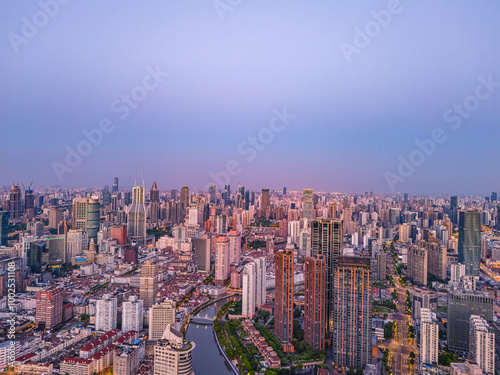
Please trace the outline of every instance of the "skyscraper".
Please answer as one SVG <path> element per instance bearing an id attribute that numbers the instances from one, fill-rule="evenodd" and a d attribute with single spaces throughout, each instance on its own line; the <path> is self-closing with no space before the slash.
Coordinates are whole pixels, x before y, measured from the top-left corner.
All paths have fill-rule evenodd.
<path id="1" fill-rule="evenodd" d="M 311 256 L 322 255 L 325 257 L 327 271 L 326 282 L 326 296 L 325 305 L 326 309 L 325 313 L 327 324 L 326 328 L 329 333 L 333 333 L 334 322 L 333 307 L 335 272 L 338 264 L 338 257 L 342 254 L 343 242 L 343 223 L 341 220 L 327 219 L 314 219 L 311 224 Z"/>
<path id="2" fill-rule="evenodd" d="M 477 315 L 470 315 L 469 332 L 469 357 L 472 362 L 474 362 L 480 366 L 484 374 L 488 374 L 495 375 L 495 334 L 492 328 L 488 324 L 486 320 Z"/>
<path id="3" fill-rule="evenodd" d="M 183 186 L 181 190 L 181 199 L 182 209 L 184 210 L 188 207 L 189 207 L 190 200 L 189 191 L 189 187 L 187 186 Z"/>
<path id="4" fill-rule="evenodd" d="M 7 246 L 8 244 L 8 225 L 9 213 L 5 211 L 1 210 L 1 207 L 0 210 L 0 246 Z"/>
<path id="5" fill-rule="evenodd" d="M 19 221 L 21 217 L 22 213 L 21 202 L 21 190 L 19 186 L 17 185 L 12 185 L 10 192 L 9 203 L 9 211 L 10 219 L 13 221 Z"/>
<path id="6" fill-rule="evenodd" d="M 450 210 L 452 222 L 456 225 L 458 220 L 458 196 L 451 196 L 450 201 Z"/>
<path id="7" fill-rule="evenodd" d="M 371 265 L 370 258 L 356 257 L 338 257 L 338 269 L 335 273 L 335 283 L 333 303 L 333 324 L 332 347 L 333 360 L 335 368 L 362 368 L 368 363 L 371 356 L 371 313 L 372 309 L 371 290 Z"/>
<path id="8" fill-rule="evenodd" d="M 144 262 L 141 268 L 140 281 L 140 298 L 143 302 L 144 308 L 149 308 L 154 305 L 155 301 L 158 291 L 158 273 L 156 265 L 149 259 Z"/>
<path id="9" fill-rule="evenodd" d="M 101 299 L 97 300 L 96 305 L 96 318 L 95 329 L 98 331 L 102 331 L 106 332 L 111 330 L 116 329 L 117 319 L 117 299 L 106 293 Z"/>
<path id="10" fill-rule="evenodd" d="M 140 332 L 143 327 L 143 301 L 139 299 L 135 296 L 130 296 L 128 301 L 123 302 L 122 307 L 122 332 L 127 332 L 133 330 Z"/>
<path id="11" fill-rule="evenodd" d="M 460 211 L 459 216 L 459 230 L 458 253 L 458 261 L 465 265 L 466 276 L 467 275 L 479 276 L 481 255 L 481 237 L 480 214 L 479 212 L 471 211 Z"/>
<path id="12" fill-rule="evenodd" d="M 239 231 L 235 230 L 231 230 L 229 233 L 229 262 L 239 264 L 241 259 L 240 260 L 241 254 L 240 256 L 241 250 L 241 235 Z"/>
<path id="13" fill-rule="evenodd" d="M 215 257 L 215 282 L 216 286 L 223 286 L 230 277 L 229 246 L 229 240 L 227 236 L 222 236 L 217 239 Z"/>
<path id="14" fill-rule="evenodd" d="M 29 220 L 35 217 L 34 202 L 34 197 L 33 190 L 29 189 L 25 190 L 25 210 L 26 218 Z"/>
<path id="15" fill-rule="evenodd" d="M 438 361 L 439 339 L 439 325 L 436 318 L 436 314 L 427 308 L 422 308 L 420 311 L 421 316 L 420 323 L 420 364 L 427 364 L 433 366 L 437 366 Z"/>
<path id="16" fill-rule="evenodd" d="M 210 255 L 211 251 L 210 246 L 210 240 L 206 234 L 195 237 L 192 238 L 192 242 L 194 257 L 194 261 L 200 271 L 207 271 L 207 272 L 211 270 L 211 262 Z"/>
<path id="17" fill-rule="evenodd" d="M 448 315 L 447 335 L 448 343 L 448 347 L 453 350 L 466 353 L 469 349 L 469 319 L 471 315 L 478 315 L 484 318 L 488 322 L 493 322 L 493 298 L 486 292 L 457 289 L 448 292 L 448 305 L 447 309 Z"/>
<path id="18" fill-rule="evenodd" d="M 159 221 L 159 216 L 160 210 L 159 206 L 160 202 L 159 190 L 157 186 L 156 181 L 154 181 L 150 191 L 150 222 L 153 224 L 157 225 Z"/>
<path id="19" fill-rule="evenodd" d="M 127 220 L 127 224 L 128 236 L 129 240 L 145 241 L 146 235 L 146 215 L 145 198 L 145 194 L 144 187 L 136 186 L 133 189 L 132 204 L 128 212 Z"/>
<path id="20" fill-rule="evenodd" d="M 87 233 L 88 238 L 97 241 L 97 234 L 99 230 L 100 220 L 100 203 L 97 197 L 94 196 L 90 198 L 75 198 L 73 201 L 73 211 L 72 216 L 73 226 L 80 228 Z"/>
<path id="21" fill-rule="evenodd" d="M 314 350 L 324 350 L 326 328 L 325 330 L 326 318 L 325 314 L 326 278 L 326 261 L 324 255 L 317 255 L 313 257 L 306 257 L 305 262 L 305 290 L 304 313 L 304 341 Z"/>
<path id="22" fill-rule="evenodd" d="M 107 185 L 105 185 L 101 193 L 102 195 L 102 202 L 104 206 L 107 206 L 111 204 L 111 193 L 109 190 L 109 186 Z"/>
<path id="23" fill-rule="evenodd" d="M 114 193 L 119 191 L 119 181 L 118 177 L 114 177 L 114 181 L 112 187 L 112 192 Z"/>
<path id="24" fill-rule="evenodd" d="M 313 189 L 304 189 L 303 192 L 303 217 L 309 219 L 307 220 L 312 220 L 313 216 Z"/>
<path id="25" fill-rule="evenodd" d="M 215 204 L 216 202 L 216 185 L 211 185 L 210 188 L 210 193 L 209 191 L 210 199 L 210 204 Z"/>
<path id="26" fill-rule="evenodd" d="M 283 342 L 291 342 L 293 337 L 293 308 L 294 286 L 294 255 L 292 250 L 281 250 L 275 252 L 275 316 L 274 331 L 281 340 Z"/>
<path id="27" fill-rule="evenodd" d="M 261 203 L 260 212 L 260 217 L 269 219 L 270 201 L 269 189 L 262 189 Z"/>
<path id="28" fill-rule="evenodd" d="M 63 319 L 63 294 L 61 288 L 51 288 L 39 291 L 36 293 L 36 316 L 35 320 L 37 327 L 41 328 L 50 329 L 60 324 Z"/>

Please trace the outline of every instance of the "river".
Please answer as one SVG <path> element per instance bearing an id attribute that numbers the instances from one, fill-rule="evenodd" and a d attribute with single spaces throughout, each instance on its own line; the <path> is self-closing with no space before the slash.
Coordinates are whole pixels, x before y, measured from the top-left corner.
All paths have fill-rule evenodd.
<path id="1" fill-rule="evenodd" d="M 231 367 L 227 362 L 222 354 L 219 350 L 214 335 L 212 325 L 206 325 L 190 323 L 187 330 L 186 335 L 187 340 L 195 342 L 196 346 L 192 354 L 193 368 L 195 375 L 235 375 Z M 241 296 L 230 296 L 225 299 L 219 301 L 203 309 L 199 314 L 200 317 L 204 317 L 213 318 L 224 304 L 231 298 L 241 299 Z"/>

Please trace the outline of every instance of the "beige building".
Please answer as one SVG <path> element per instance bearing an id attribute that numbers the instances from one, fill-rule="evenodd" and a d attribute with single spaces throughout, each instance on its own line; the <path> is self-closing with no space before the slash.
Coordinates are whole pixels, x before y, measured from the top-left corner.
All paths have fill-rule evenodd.
<path id="1" fill-rule="evenodd" d="M 141 267 L 140 284 L 140 300 L 142 300 L 144 308 L 149 308 L 155 304 L 155 300 L 158 292 L 158 274 L 156 265 L 152 261 L 148 259 Z"/>
<path id="2" fill-rule="evenodd" d="M 175 321 L 175 302 L 171 300 L 165 300 L 163 303 L 152 306 L 149 311 L 149 340 L 157 340 L 161 339 L 168 325 L 174 325 Z"/>
<path id="3" fill-rule="evenodd" d="M 408 272 L 409 276 L 415 284 L 420 285 L 427 285 L 427 277 L 428 253 L 426 249 L 415 246 L 411 246 L 408 252 Z"/>

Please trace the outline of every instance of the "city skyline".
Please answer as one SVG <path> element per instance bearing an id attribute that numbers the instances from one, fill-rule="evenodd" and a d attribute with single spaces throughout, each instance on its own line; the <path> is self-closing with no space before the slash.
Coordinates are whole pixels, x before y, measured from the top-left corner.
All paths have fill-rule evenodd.
<path id="1" fill-rule="evenodd" d="M 295 181 L 308 181 L 308 185 L 322 191 L 355 191 L 476 194 L 482 195 L 500 185 L 500 179 L 482 168 L 485 149 L 492 160 L 499 156 L 496 148 L 500 70 L 500 55 L 496 51 L 500 3 L 460 3 L 450 2 L 366 2 L 346 5 L 339 2 L 318 2 L 314 8 L 307 4 L 243 2 L 223 12 L 211 2 L 125 4 L 112 1 L 105 4 L 65 3 L 50 11 L 36 3 L 24 1 L 2 3 L 0 50 L 5 74 L 0 76 L 0 118 L 4 124 L 0 144 L 4 181 L 25 181 L 27 175 L 40 186 L 100 186 L 113 175 L 133 177 L 133 165 L 146 165 L 146 174 L 160 186 L 191 186 L 193 190 L 203 189 L 215 182 L 211 175 L 227 170 L 228 162 L 238 163 L 228 183 L 248 182 L 257 186 L 293 186 Z M 93 144 L 71 163 L 67 164 L 68 147 L 73 149 L 94 135 Z M 400 156 L 408 162 L 413 152 L 423 150 L 423 161 L 413 154 L 415 165 L 399 173 Z M 82 24 L 81 19 L 95 19 L 92 27 Z M 64 165 L 57 175 L 53 163 Z M 259 139 L 255 146 L 250 137 Z"/>

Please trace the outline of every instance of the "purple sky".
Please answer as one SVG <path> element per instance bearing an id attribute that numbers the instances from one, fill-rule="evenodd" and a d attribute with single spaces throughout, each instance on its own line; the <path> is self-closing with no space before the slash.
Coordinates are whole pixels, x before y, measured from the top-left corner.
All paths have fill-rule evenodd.
<path id="1" fill-rule="evenodd" d="M 0 185 L 34 181 L 34 186 L 102 186 L 118 176 L 123 186 L 132 185 L 135 168 L 144 166 L 147 186 L 155 179 L 162 190 L 188 185 L 194 190 L 215 182 L 209 172 L 225 171 L 228 163 L 237 163 L 228 182 L 235 187 L 239 182 L 253 190 L 261 187 L 299 189 L 311 187 L 319 191 L 359 191 L 429 193 L 487 194 L 500 188 L 499 160 L 500 80 L 500 2 L 496 1 L 318 1 L 243 0 L 235 6 L 236 1 L 127 1 L 83 2 L 5 0 L 0 3 L 0 159 Z M 73 165 L 66 164 L 67 148 L 75 149 L 86 138 L 81 132 L 99 128 L 101 120 L 110 119 L 112 128 L 92 150 Z M 443 129 L 446 139 L 420 156 L 415 141 L 430 138 L 435 129 Z M 417 166 L 399 173 L 400 156 L 407 160 L 412 156 Z M 272 121 L 286 107 L 289 119 Z M 146 77 L 155 69 L 169 74 L 152 77 Z M 373 35 L 364 41 L 357 30 Z M 131 91 L 140 102 L 126 100 Z M 466 105 L 469 110 L 454 108 L 454 103 Z M 255 147 L 249 137 L 258 137 Z M 125 117 L 124 104 L 129 110 Z"/>

